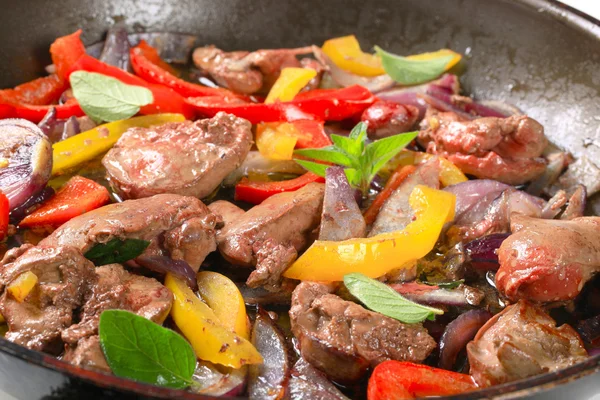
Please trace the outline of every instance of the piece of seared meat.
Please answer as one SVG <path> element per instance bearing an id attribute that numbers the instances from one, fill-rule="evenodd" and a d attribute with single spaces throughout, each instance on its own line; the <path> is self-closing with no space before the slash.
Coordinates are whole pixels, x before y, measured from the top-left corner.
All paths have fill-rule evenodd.
<path id="1" fill-rule="evenodd" d="M 462 120 L 457 114 L 450 112 L 438 112 L 429 108 L 421 124 L 419 141 L 427 147 L 427 152 L 445 157 L 456 165 L 465 173 L 480 178 L 494 179 L 512 185 L 522 184 L 534 179 L 542 174 L 546 167 L 546 160 L 541 156 L 548 143 L 543 126 L 533 119 L 523 115 L 512 116 L 507 118 L 486 117 L 468 121 Z"/>
<path id="2" fill-rule="evenodd" d="M 107 362 L 101 347 L 98 335 L 91 336 L 81 339 L 76 346 L 67 346 L 62 359 L 78 367 L 95 370 L 107 373 L 112 373 L 111 369 Z"/>
<path id="3" fill-rule="evenodd" d="M 312 53 L 312 47 L 293 49 L 275 49 L 259 50 L 252 52 L 242 51 L 226 52 L 213 46 L 195 48 L 192 56 L 194 64 L 200 69 L 207 73 L 220 85 L 239 93 L 252 94 L 260 91 L 267 92 L 279 76 L 282 68 L 289 67 L 301 67 L 296 55 Z"/>
<path id="4" fill-rule="evenodd" d="M 515 213 L 511 219 L 512 234 L 504 241 L 498 250 L 498 256 L 500 267 L 496 275 L 496 286 L 500 293 L 512 300 L 525 299 L 537 302 L 548 302 L 570 300 L 575 298 L 581 291 L 585 283 L 600 270 L 600 217 L 580 217 L 569 220 L 551 220 L 532 218 Z"/>
<path id="5" fill-rule="evenodd" d="M 126 199 L 136 199 L 164 193 L 169 193 L 204 198 L 212 193 L 226 176 L 240 166 L 250 150 L 252 143 L 251 125 L 248 121 L 219 111 L 213 118 L 164 124 L 156 127 L 144 128 L 137 127 L 128 129 L 102 160 L 112 186 L 119 195 Z"/>
<path id="6" fill-rule="evenodd" d="M 587 353 L 580 338 L 574 329 L 566 324 L 556 328 L 556 322 L 541 309 L 525 301 L 520 301 L 516 304 L 511 305 L 488 321 L 479 331 L 472 342 L 467 345 L 467 351 L 470 367 L 470 372 L 477 384 L 484 387 L 499 384 L 565 368 L 587 358 Z"/>
<path id="7" fill-rule="evenodd" d="M 97 334 L 100 315 L 103 311 L 111 309 L 118 309 L 130 311 L 159 324 L 163 323 L 170 311 L 173 301 L 173 294 L 156 279 L 128 273 L 120 264 L 111 264 L 95 268 L 96 281 L 81 311 L 80 322 L 69 327 L 62 332 L 61 337 L 65 343 L 73 344 L 83 338 Z"/>
<path id="8" fill-rule="evenodd" d="M 421 324 L 405 324 L 381 314 L 367 310 L 358 304 L 344 300 L 333 294 L 336 286 L 310 282 L 302 282 L 296 288 L 292 296 L 292 305 L 289 311 L 292 331 L 298 340 L 301 353 L 303 358 L 335 380 L 345 382 L 356 380 L 364 373 L 369 366 L 374 366 L 386 360 L 394 360 L 420 362 L 424 360 L 437 345 Z"/>
<path id="9" fill-rule="evenodd" d="M 62 340 L 67 344 L 64 359 L 77 366 L 109 372 L 110 368 L 106 362 L 98 341 L 98 326 L 101 313 L 106 310 L 117 309 L 129 311 L 148 319 L 158 324 L 162 324 L 170 312 L 173 301 L 173 294 L 156 279 L 136 275 L 129 273 L 119 264 L 112 264 L 96 268 L 95 273 L 97 277 L 82 309 L 79 322 L 62 331 Z"/>
<path id="10" fill-rule="evenodd" d="M 74 310 L 82 306 L 90 285 L 95 282 L 94 265 L 82 255 L 77 248 L 66 246 L 42 246 L 32 247 L 26 244 L 25 251 L 9 252 L 0 264 L 0 280 L 3 292 L 0 298 L 0 312 L 6 320 L 9 329 L 5 336 L 8 340 L 32 349 L 57 354 L 62 350 L 61 332 L 72 324 Z M 23 273 L 29 271 L 38 276 L 38 282 L 23 302 L 18 302 L 7 292 L 6 287 Z"/>
<path id="11" fill-rule="evenodd" d="M 256 274 L 252 275 L 247 283 L 251 288 L 263 285 L 268 289 L 276 289 L 272 284 L 280 280 L 281 275 L 291 264 L 295 259 L 294 253 L 303 250 L 308 243 L 311 232 L 319 226 L 324 194 L 324 185 L 319 183 L 312 183 L 296 191 L 282 193 L 272 196 L 243 214 L 237 215 L 229 222 L 230 218 L 226 215 L 222 217 L 226 222 L 224 226 L 217 234 L 217 241 L 219 250 L 226 259 L 233 264 L 248 267 L 256 267 Z M 235 209 L 227 207 L 228 213 Z M 273 254 L 268 253 L 273 250 Z"/>
<path id="12" fill-rule="evenodd" d="M 383 233 L 403 230 L 414 218 L 414 212 L 410 206 L 409 199 L 412 192 L 417 185 L 423 185 L 437 189 L 439 188 L 439 176 L 441 171 L 441 167 L 438 158 L 436 157 L 427 161 L 416 169 L 391 195 L 385 202 L 381 208 L 374 223 L 368 235 L 370 237 Z"/>
<path id="13" fill-rule="evenodd" d="M 375 140 L 395 135 L 401 133 L 408 132 L 413 130 L 419 118 L 419 109 L 411 105 L 404 105 L 388 101 L 379 101 L 362 111 L 361 120 L 367 124 L 367 128 L 368 136 L 371 140 Z"/>
<path id="14" fill-rule="evenodd" d="M 216 249 L 215 229 L 218 219 L 198 198 L 169 194 L 164 194 L 137 200 L 129 200 L 121 203 L 108 205 L 86 213 L 65 223 L 39 243 L 46 246 L 62 246 L 67 245 L 75 247 L 84 253 L 98 243 L 105 243 L 115 238 L 121 240 L 132 238 L 151 241 L 152 244 L 147 251 L 158 252 L 166 252 L 174 259 L 185 260 L 196 272 L 207 255 Z"/>

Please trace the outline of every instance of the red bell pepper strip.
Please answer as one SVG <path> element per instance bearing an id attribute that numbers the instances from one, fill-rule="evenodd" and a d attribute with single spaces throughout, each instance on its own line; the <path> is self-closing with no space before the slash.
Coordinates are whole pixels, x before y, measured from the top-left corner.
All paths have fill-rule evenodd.
<path id="1" fill-rule="evenodd" d="M 296 148 L 320 148 L 332 145 L 332 141 L 325 131 L 323 121 L 303 120 L 291 122 L 300 134 L 296 143 Z"/>
<path id="2" fill-rule="evenodd" d="M 38 227 L 49 226 L 55 228 L 75 217 L 107 204 L 110 200 L 109 192 L 105 187 L 89 179 L 79 176 L 74 176 L 52 197 L 31 214 L 25 217 L 20 223 L 20 227 Z"/>
<path id="3" fill-rule="evenodd" d="M 71 68 L 66 78 L 73 72 L 80 70 L 98 73 L 115 78 L 126 84 L 141 86 L 147 88 L 152 91 L 154 99 L 153 103 L 140 108 L 140 113 L 146 115 L 160 113 L 178 113 L 182 114 L 188 119 L 192 119 L 195 115 L 194 109 L 186 103 L 184 98 L 179 94 L 166 86 L 149 83 L 139 77 L 118 68 L 102 62 L 88 55 L 82 55 Z"/>
<path id="4" fill-rule="evenodd" d="M 308 172 L 303 175 L 291 180 L 272 182 L 254 182 L 250 181 L 246 178 L 244 178 L 235 186 L 235 200 L 242 201 L 254 204 L 259 204 L 266 199 L 278 193 L 295 191 L 312 182 L 325 182 L 324 178 L 313 173 Z"/>
<path id="5" fill-rule="evenodd" d="M 52 106 L 57 110 L 57 118 L 62 119 L 66 119 L 72 116 L 80 117 L 86 115 L 75 99 L 69 99 L 66 103 L 59 105 L 45 105 L 35 106 L 35 105 L 19 104 L 14 105 L 8 104 L 0 104 L 0 119 L 5 118 L 22 118 L 30 121 L 36 123 L 40 122 Z"/>
<path id="6" fill-rule="evenodd" d="M 50 51 L 53 63 L 54 63 L 58 77 L 68 82 L 67 75 L 73 65 L 79 58 L 85 54 L 85 48 L 83 43 L 80 38 L 81 29 L 72 34 L 58 38 L 54 41 L 50 47 Z"/>
<path id="7" fill-rule="evenodd" d="M 7 237 L 8 230 L 9 216 L 9 202 L 7 197 L 4 193 L 0 192 L 0 241 L 4 240 L 5 237 Z"/>
<path id="8" fill-rule="evenodd" d="M 311 91 L 299 94 L 290 102 L 277 102 L 268 104 L 244 103 L 237 101 L 220 100 L 213 97 L 191 97 L 186 100 L 202 114 L 208 116 L 214 116 L 217 112 L 222 111 L 247 119 L 252 123 L 287 121 L 292 121 L 302 119 L 315 119 L 325 121 L 337 121 L 347 119 L 359 114 L 366 108 L 375 102 L 375 97 L 366 89 L 358 85 L 342 89 L 322 90 Z M 298 112 L 313 117 L 307 118 L 298 118 Z"/>
<path id="9" fill-rule="evenodd" d="M 174 75 L 171 67 L 160 58 L 158 51 L 142 40 L 139 45 L 130 50 L 130 57 L 132 66 L 136 74 L 148 82 L 152 83 L 165 85 L 185 97 L 200 97 L 209 96 L 232 97 L 240 97 L 233 92 L 222 88 L 213 88 L 185 81 Z M 241 98 L 247 99 L 244 95 Z"/>
<path id="10" fill-rule="evenodd" d="M 208 117 L 212 117 L 221 111 L 235 115 L 238 117 L 246 119 L 253 124 L 257 124 L 265 122 L 296 121 L 299 120 L 312 120 L 316 119 L 314 115 L 308 114 L 295 105 L 288 103 L 274 103 L 270 104 L 258 103 L 248 103 L 236 98 L 212 97 L 193 97 L 186 100 L 192 106 L 202 115 Z"/>
<path id="11" fill-rule="evenodd" d="M 429 396 L 447 396 L 467 392 L 477 389 L 477 385 L 473 381 L 471 376 L 437 368 L 407 362 L 391 361 L 385 361 L 375 368 L 369 380 L 367 392 L 367 400 L 399 400 L 412 399 Z"/>
<path id="12" fill-rule="evenodd" d="M 67 86 L 63 80 L 59 78 L 56 74 L 48 75 L 17 86 L 13 89 L 8 89 L 0 90 L 0 103 L 7 104 L 47 105 L 57 101 Z"/>

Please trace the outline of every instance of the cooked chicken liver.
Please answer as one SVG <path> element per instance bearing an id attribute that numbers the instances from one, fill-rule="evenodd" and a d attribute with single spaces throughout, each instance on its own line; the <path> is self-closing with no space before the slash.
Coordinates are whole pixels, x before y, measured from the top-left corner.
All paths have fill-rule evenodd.
<path id="1" fill-rule="evenodd" d="M 97 243 L 105 243 L 115 238 L 120 239 L 136 238 L 153 242 L 152 251 L 166 250 L 172 258 L 185 260 L 196 272 L 207 255 L 216 249 L 215 228 L 218 219 L 201 201 L 195 198 L 171 194 L 164 194 L 143 199 L 126 201 L 122 203 L 107 205 L 72 219 L 60 227 L 39 243 L 46 246 L 62 246 L 67 245 L 75 247 L 84 253 Z"/>
<path id="2" fill-rule="evenodd" d="M 165 124 L 150 128 L 129 128 L 101 161 L 106 169 L 112 186 L 124 199 L 135 199 L 163 193 L 170 193 L 203 198 L 212 193 L 226 176 L 240 166 L 248 153 L 252 144 L 251 124 L 246 120 L 221 112 L 210 119 Z"/>
<path id="3" fill-rule="evenodd" d="M 462 120 L 457 114 L 450 112 L 439 112 L 429 109 L 421 124 L 419 139 L 427 148 L 427 152 L 445 157 L 456 165 L 465 173 L 481 178 L 488 178 L 515 185 L 524 183 L 536 178 L 544 172 L 547 162 L 541 156 L 548 143 L 542 125 L 527 116 L 519 115 L 506 118 L 487 117 L 468 121 Z"/>
<path id="4" fill-rule="evenodd" d="M 108 373 L 112 372 L 105 358 L 101 348 L 98 335 L 88 337 L 84 338 L 79 341 L 76 347 L 67 347 L 63 356 L 63 360 L 76 366 Z"/>
<path id="5" fill-rule="evenodd" d="M 303 282 L 294 289 L 290 313 L 292 332 L 299 341 L 300 351 L 305 360 L 337 381 L 351 381 L 360 377 L 369 366 L 374 366 L 385 360 L 396 360 L 418 362 L 423 361 L 435 347 L 436 343 L 421 324 L 405 324 L 375 312 L 370 311 L 355 303 L 344 300 L 333 294 L 336 286 L 310 282 Z"/>
<path id="6" fill-rule="evenodd" d="M 404 105 L 388 101 L 379 101 L 366 109 L 362 114 L 361 120 L 367 124 L 368 130 L 368 137 L 372 140 L 380 139 L 413 130 L 413 129 L 419 118 L 419 109 L 411 105 Z"/>
<path id="7" fill-rule="evenodd" d="M 310 234 L 319 225 L 324 193 L 324 184 L 312 183 L 296 191 L 277 194 L 267 199 L 243 214 L 239 215 L 232 222 L 227 222 L 217 235 L 218 246 L 221 253 L 227 260 L 236 265 L 249 267 L 256 266 L 257 272 L 247 284 L 252 287 L 269 283 L 268 288 L 276 281 L 295 259 L 294 252 L 304 249 L 308 242 Z M 267 256 L 267 248 L 275 250 L 274 254 Z M 258 257 L 264 247 L 263 256 Z M 258 263 L 264 259 L 265 263 Z M 226 215 L 224 221 L 229 219 Z"/>
<path id="8" fill-rule="evenodd" d="M 511 219 L 512 234 L 504 241 L 498 250 L 500 267 L 496 275 L 496 284 L 498 291 L 512 300 L 527 299 L 536 302 L 548 302 L 574 299 L 581 291 L 585 283 L 600 270 L 600 217 L 581 217 L 570 220 L 549 220 L 532 218 L 515 213 Z"/>
<path id="9" fill-rule="evenodd" d="M 474 340 L 467 345 L 467 349 L 470 366 L 470 373 L 480 386 L 488 386 L 512 381 L 547 372 L 555 371 L 567 367 L 583 360 L 587 357 L 587 353 L 577 333 L 567 323 L 557 328 L 555 321 L 541 309 L 525 301 L 520 301 L 516 304 L 511 305 L 488 321 L 479 331 Z"/>
<path id="10" fill-rule="evenodd" d="M 0 264 L 0 280 L 3 290 L 0 300 L 0 312 L 6 319 L 9 329 L 5 337 L 9 340 L 29 348 L 54 353 L 59 353 L 62 349 L 60 337 L 62 330 L 70 326 L 73 320 L 73 312 L 82 305 L 90 284 L 95 283 L 94 265 L 88 260 L 74 247 L 62 246 L 53 247 L 45 246 L 32 247 L 27 245 L 26 251 L 15 260 L 13 254 L 8 254 Z M 32 271 L 38 278 L 38 283 L 23 302 L 18 302 L 4 289 L 22 273 Z"/>

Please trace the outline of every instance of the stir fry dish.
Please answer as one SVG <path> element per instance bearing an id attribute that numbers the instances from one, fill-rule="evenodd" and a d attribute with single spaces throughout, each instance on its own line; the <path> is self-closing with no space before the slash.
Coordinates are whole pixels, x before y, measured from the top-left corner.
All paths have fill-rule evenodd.
<path id="1" fill-rule="evenodd" d="M 566 368 L 598 353 L 600 342 L 600 287 L 595 275 L 600 269 L 600 217 L 585 215 L 586 199 L 600 189 L 598 173 L 547 141 L 542 124 L 510 104 L 472 99 L 461 92 L 458 74 L 468 69 L 468 59 L 449 49 L 398 55 L 377 46 L 367 53 L 352 34 L 301 48 L 226 51 L 211 45 L 199 47 L 194 36 L 165 33 L 128 33 L 123 23 L 109 29 L 105 42 L 85 47 L 78 32 L 59 38 L 49 47 L 52 60 L 45 76 L 0 92 L 0 314 L 3 338 L 32 350 L 45 352 L 75 366 L 146 383 L 213 396 L 240 396 L 252 399 L 408 399 L 464 393 Z"/>

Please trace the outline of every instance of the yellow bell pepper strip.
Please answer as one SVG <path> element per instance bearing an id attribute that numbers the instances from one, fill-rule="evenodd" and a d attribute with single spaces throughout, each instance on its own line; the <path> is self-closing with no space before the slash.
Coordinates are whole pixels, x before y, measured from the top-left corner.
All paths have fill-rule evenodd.
<path id="1" fill-rule="evenodd" d="M 32 271 L 27 271 L 18 276 L 7 288 L 8 293 L 16 300 L 19 302 L 23 302 L 28 295 L 38 282 L 38 278 Z"/>
<path id="2" fill-rule="evenodd" d="M 155 114 L 144 116 L 136 117 L 125 120 L 117 121 L 101 125 L 93 129 L 81 133 L 62 141 L 58 142 L 53 145 L 53 167 L 52 174 L 55 175 L 62 173 L 82 163 L 90 160 L 102 154 L 110 149 L 117 141 L 126 130 L 132 127 L 148 127 L 163 124 L 169 122 L 180 122 L 186 120 L 182 114 Z"/>
<path id="3" fill-rule="evenodd" d="M 269 104 L 273 103 L 277 101 L 284 102 L 293 100 L 296 95 L 315 77 L 317 73 L 315 70 L 306 68 L 283 68 L 279 77 L 272 87 L 264 103 Z"/>
<path id="4" fill-rule="evenodd" d="M 359 42 L 354 35 L 335 38 L 325 41 L 322 47 L 323 52 L 339 67 L 354 74 L 362 76 L 376 76 L 386 74 L 382 66 L 381 61 L 376 55 L 365 53 L 361 50 Z"/>
<path id="5" fill-rule="evenodd" d="M 447 71 L 457 64 L 462 59 L 462 55 L 451 50 L 447 49 L 443 49 L 433 52 L 422 53 L 405 57 L 408 59 L 420 61 L 427 61 L 431 60 L 452 55 L 454 57 L 446 64 L 445 71 Z"/>
<path id="6" fill-rule="evenodd" d="M 221 274 L 210 271 L 202 271 L 197 274 L 198 292 L 202 299 L 213 311 L 223 325 L 245 339 L 250 340 L 250 325 L 248 319 L 244 300 L 239 290 L 233 281 Z"/>
<path id="7" fill-rule="evenodd" d="M 285 277 L 293 279 L 330 282 L 335 281 L 342 281 L 346 274 L 360 272 L 372 278 L 377 278 L 395 269 L 410 265 L 410 261 L 416 260 L 424 256 L 432 250 L 442 230 L 444 224 L 454 218 L 455 198 L 453 194 L 419 185 L 411 193 L 409 201 L 411 206 L 415 212 L 416 220 L 408 225 L 404 230 L 377 235 L 369 238 L 352 239 L 338 242 L 326 241 L 317 241 L 284 273 Z"/>
<path id="8" fill-rule="evenodd" d="M 291 160 L 292 158 L 294 149 L 298 140 L 298 138 L 290 134 L 284 130 L 277 127 L 267 126 L 267 124 L 261 124 L 261 126 L 257 127 L 256 138 L 256 145 L 261 155 L 267 158 L 277 160 Z"/>
<path id="9" fill-rule="evenodd" d="M 462 171 L 455 165 L 450 161 L 443 157 L 439 157 L 441 169 L 440 174 L 440 182 L 444 188 L 445 187 L 467 181 L 468 179 Z M 428 153 L 419 152 L 415 152 L 415 164 L 419 164 L 435 156 Z"/>
<path id="10" fill-rule="evenodd" d="M 198 298 L 191 290 L 185 282 L 171 274 L 167 274 L 164 285 L 174 294 L 174 303 L 171 310 L 171 315 L 175 323 L 193 347 L 198 358 L 204 360 L 234 368 L 239 368 L 248 364 L 259 364 L 263 362 L 262 356 L 250 342 L 222 325 L 212 309 Z"/>

